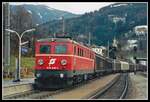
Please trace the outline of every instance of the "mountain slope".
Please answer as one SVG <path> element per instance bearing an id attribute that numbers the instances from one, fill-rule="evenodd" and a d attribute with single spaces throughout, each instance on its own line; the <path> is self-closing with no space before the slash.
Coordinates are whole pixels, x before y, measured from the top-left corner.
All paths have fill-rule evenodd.
<path id="1" fill-rule="evenodd" d="M 65 22 L 66 33 L 67 33 L 75 39 L 80 40 L 80 39 L 86 43 L 87 43 L 88 34 L 90 31 L 92 38 L 91 36 L 92 43 L 99 45 L 106 45 L 108 40 L 111 41 L 115 35 L 117 38 L 124 35 L 124 33 L 125 33 L 133 29 L 133 27 L 137 26 L 138 25 L 147 25 L 147 4 L 145 3 L 115 3 L 117 4 L 113 4 L 100 9 L 100 10 L 88 13 L 85 14 L 79 17 L 68 19 Z M 51 21 L 53 22 L 48 22 L 39 26 L 37 29 L 37 34 L 43 34 L 43 36 L 47 34 L 49 35 L 47 36 L 54 36 L 50 34 L 57 33 L 62 33 L 62 21 Z"/>
<path id="2" fill-rule="evenodd" d="M 39 24 L 40 24 L 44 23 L 48 21 L 56 20 L 60 19 L 61 16 L 64 16 L 64 18 L 71 18 L 79 16 L 80 15 L 73 14 L 69 12 L 64 11 L 55 9 L 53 8 L 47 7 L 49 6 L 39 5 L 21 5 L 17 6 L 15 5 L 11 5 L 11 9 L 12 13 L 15 13 L 13 14 L 17 13 L 17 8 L 18 10 L 20 6 L 24 8 L 27 12 L 31 14 L 32 18 L 34 23 Z"/>

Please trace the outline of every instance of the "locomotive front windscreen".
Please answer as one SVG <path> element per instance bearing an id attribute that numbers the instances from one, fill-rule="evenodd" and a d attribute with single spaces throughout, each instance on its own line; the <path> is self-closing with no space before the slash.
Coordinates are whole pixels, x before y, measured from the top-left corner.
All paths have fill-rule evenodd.
<path id="1" fill-rule="evenodd" d="M 56 45 L 55 48 L 55 53 L 58 54 L 65 54 L 67 51 L 67 46 L 65 45 Z"/>
<path id="2" fill-rule="evenodd" d="M 50 54 L 50 45 L 40 45 L 40 54 Z"/>

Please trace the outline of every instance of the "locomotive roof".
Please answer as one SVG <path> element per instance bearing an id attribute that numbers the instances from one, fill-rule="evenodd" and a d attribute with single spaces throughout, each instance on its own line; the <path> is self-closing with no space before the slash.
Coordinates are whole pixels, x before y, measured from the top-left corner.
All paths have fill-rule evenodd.
<path id="1" fill-rule="evenodd" d="M 77 44 L 82 45 L 86 47 L 88 47 L 86 45 L 79 43 L 69 38 L 43 38 L 45 39 L 40 39 L 36 41 L 39 42 L 49 42 L 53 41 L 62 42 L 71 42 Z"/>
<path id="2" fill-rule="evenodd" d="M 71 42 L 72 40 L 68 38 L 46 38 L 37 40 L 39 42 L 46 42 L 44 41 L 48 42 L 55 41 L 62 42 L 66 41 Z"/>

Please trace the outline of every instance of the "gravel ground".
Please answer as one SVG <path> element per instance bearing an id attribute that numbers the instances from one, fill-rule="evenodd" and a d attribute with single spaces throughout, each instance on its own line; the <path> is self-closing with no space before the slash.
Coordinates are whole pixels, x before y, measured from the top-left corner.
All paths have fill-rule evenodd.
<path id="1" fill-rule="evenodd" d="M 82 99 L 83 97 L 88 95 L 96 90 L 100 88 L 102 88 L 107 84 L 113 80 L 114 78 L 118 76 L 118 74 L 113 74 L 115 75 L 110 75 L 103 77 L 100 79 L 98 79 L 90 83 L 77 88 L 69 91 L 60 93 L 61 94 L 54 95 L 46 99 Z"/>
<path id="2" fill-rule="evenodd" d="M 148 78 L 143 76 L 142 75 L 137 73 L 135 76 L 133 73 L 130 73 L 130 79 L 129 90 L 128 94 L 126 98 L 129 99 L 140 99 L 144 100 L 142 99 L 147 100 L 148 98 Z"/>

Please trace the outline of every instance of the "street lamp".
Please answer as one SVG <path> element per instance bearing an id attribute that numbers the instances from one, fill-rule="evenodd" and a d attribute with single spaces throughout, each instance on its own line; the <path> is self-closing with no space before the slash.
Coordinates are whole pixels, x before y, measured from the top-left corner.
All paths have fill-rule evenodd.
<path id="1" fill-rule="evenodd" d="M 17 79 L 13 81 L 16 81 L 14 82 L 20 81 L 20 75 L 21 61 L 21 46 L 29 42 L 25 42 L 21 43 L 21 40 L 24 34 L 32 31 L 35 31 L 35 29 L 31 29 L 27 30 L 20 34 L 22 35 L 19 35 L 16 31 L 8 29 L 4 29 L 7 31 L 13 33 L 17 35 L 19 40 L 19 61 L 18 59 L 19 66 L 17 72 Z"/>

